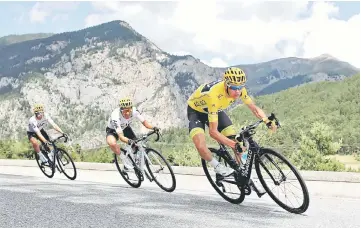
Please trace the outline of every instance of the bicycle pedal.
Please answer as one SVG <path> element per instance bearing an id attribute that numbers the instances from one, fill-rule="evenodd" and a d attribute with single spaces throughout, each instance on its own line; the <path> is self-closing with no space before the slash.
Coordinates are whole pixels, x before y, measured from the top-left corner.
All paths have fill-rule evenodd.
<path id="1" fill-rule="evenodd" d="M 252 180 L 250 180 L 249 185 L 256 193 L 259 198 L 261 198 L 265 193 L 266 195 L 266 191 L 262 192 L 260 192 L 260 191 L 256 186 Z"/>
<path id="2" fill-rule="evenodd" d="M 244 191 L 245 191 L 245 195 L 250 195 L 252 192 L 251 188 L 249 186 L 245 186 Z"/>
<path id="3" fill-rule="evenodd" d="M 215 182 L 218 187 L 220 187 L 224 188 L 223 182 L 222 184 L 220 181 L 217 181 Z"/>
<path id="4" fill-rule="evenodd" d="M 216 181 L 219 181 L 224 180 L 225 177 L 217 173 L 216 174 Z"/>

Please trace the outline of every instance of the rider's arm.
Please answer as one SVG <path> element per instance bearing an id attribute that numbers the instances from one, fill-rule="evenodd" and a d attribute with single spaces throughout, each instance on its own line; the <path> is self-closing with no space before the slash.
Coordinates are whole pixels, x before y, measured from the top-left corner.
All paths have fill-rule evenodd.
<path id="1" fill-rule="evenodd" d="M 236 142 L 228 138 L 220 133 L 217 128 L 218 128 L 218 122 L 209 122 L 209 132 L 211 137 L 215 139 L 215 140 L 232 148 L 235 148 Z"/>
<path id="2" fill-rule="evenodd" d="M 146 120 L 145 119 L 137 109 L 136 108 L 133 114 L 143 125 L 144 126 L 148 129 L 153 129 L 153 126 Z"/>
<path id="3" fill-rule="evenodd" d="M 252 102 L 253 103 L 247 104 L 247 106 L 257 118 L 261 119 L 265 121 L 267 121 L 268 118 L 267 117 L 263 110 L 257 106 Z"/>
<path id="4" fill-rule="evenodd" d="M 43 136 L 40 131 L 39 129 L 35 131 L 35 132 L 39 138 L 43 143 L 46 143 L 47 141 Z"/>
<path id="5" fill-rule="evenodd" d="M 60 133 L 64 134 L 64 133 L 60 128 L 52 119 L 48 114 L 44 114 L 47 116 L 45 116 L 48 121 L 52 126 L 54 129 Z"/>
<path id="6" fill-rule="evenodd" d="M 124 142 L 124 143 L 128 144 L 128 140 L 130 140 L 128 138 L 124 136 L 124 133 L 123 135 L 121 128 L 120 131 L 122 132 L 119 132 L 118 128 L 116 131 L 118 135 L 120 141 Z"/>
<path id="7" fill-rule="evenodd" d="M 240 97 L 242 101 L 252 112 L 258 119 L 261 119 L 265 121 L 267 120 L 267 116 L 266 115 L 262 109 L 255 105 L 254 101 L 248 96 L 246 89 L 243 89 Z"/>
<path id="8" fill-rule="evenodd" d="M 236 142 L 232 140 L 221 134 L 218 130 L 218 106 L 215 102 L 219 99 L 217 98 L 211 98 L 209 104 L 208 108 L 209 132 L 210 136 L 217 141 L 221 143 L 231 147 L 231 148 L 235 148 Z"/>
<path id="9" fill-rule="evenodd" d="M 153 129 L 153 127 L 150 123 L 145 120 L 141 123 L 148 129 Z"/>
<path id="10" fill-rule="evenodd" d="M 116 113 L 113 113 L 111 119 L 112 117 L 111 123 L 112 127 L 113 127 L 118 135 L 120 141 L 125 142 L 123 143 L 128 143 L 128 138 L 124 136 L 123 131 L 123 130 L 120 125 L 119 123 L 119 119 Z"/>

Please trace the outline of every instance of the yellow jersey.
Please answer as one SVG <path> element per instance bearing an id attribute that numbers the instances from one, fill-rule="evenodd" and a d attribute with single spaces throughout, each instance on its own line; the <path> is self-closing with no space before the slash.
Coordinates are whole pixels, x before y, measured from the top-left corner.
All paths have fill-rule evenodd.
<path id="1" fill-rule="evenodd" d="M 193 109 L 202 113 L 207 113 L 208 115 L 209 122 L 218 122 L 218 111 L 223 110 L 230 106 L 235 100 L 227 95 L 225 88 L 225 83 L 222 79 L 222 81 L 216 81 L 209 83 L 203 84 L 197 88 L 193 94 L 189 98 L 187 102 L 189 106 Z M 252 103 L 252 99 L 247 95 L 247 91 L 245 87 L 242 88 L 240 98 L 244 104 L 248 104 Z"/>

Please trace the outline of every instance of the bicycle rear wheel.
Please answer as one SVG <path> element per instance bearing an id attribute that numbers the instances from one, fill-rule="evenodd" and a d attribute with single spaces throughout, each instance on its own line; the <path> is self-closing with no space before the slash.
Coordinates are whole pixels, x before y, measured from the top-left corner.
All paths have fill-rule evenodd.
<path id="1" fill-rule="evenodd" d="M 235 204 L 239 204 L 243 202 L 245 198 L 245 193 L 244 189 L 237 186 L 236 181 L 234 175 L 228 176 L 230 177 L 225 177 L 224 180 L 219 181 L 215 180 L 212 179 L 212 177 L 211 172 L 213 175 L 214 172 L 209 170 L 210 166 L 208 167 L 208 162 L 203 159 L 201 159 L 202 166 L 207 178 L 212 186 L 217 192 L 220 196 L 229 202 Z M 221 163 L 222 163 L 226 166 L 230 166 L 229 162 L 223 157 L 217 155 L 217 149 L 213 148 L 208 149 L 212 152 L 212 156 L 216 159 Z M 229 184 L 228 191 L 228 192 L 226 190 L 225 184 Z M 227 179 L 229 181 L 235 182 L 235 183 L 227 183 Z M 225 193 L 229 193 L 229 195 L 225 195 L 227 194 Z M 218 175 L 220 174 L 216 174 L 216 176 Z"/>
<path id="2" fill-rule="evenodd" d="M 292 213 L 299 214 L 303 213 L 308 209 L 309 205 L 309 195 L 308 190 L 304 181 L 297 169 L 292 165 L 288 159 L 281 154 L 271 149 L 262 148 L 260 152 L 260 157 L 256 156 L 255 166 L 256 172 L 261 183 L 264 188 L 271 198 L 280 206 L 284 209 Z M 287 175 L 292 172 L 296 178 L 289 178 L 288 183 L 290 183 L 293 188 L 296 187 L 297 182 L 301 187 L 296 189 L 302 191 L 303 199 L 301 204 L 296 198 L 296 201 L 301 205 L 296 207 L 292 204 L 291 200 L 286 197 L 286 201 L 285 203 L 280 200 L 280 195 L 276 196 L 272 191 L 276 186 L 280 186 L 284 182 L 284 191 L 281 187 L 282 194 L 286 195 L 286 189 L 285 184 L 287 180 Z M 275 187 L 271 189 L 270 184 L 273 183 Z M 287 205 L 288 200 L 293 206 Z M 265 172 L 261 173 L 261 166 Z M 296 196 L 293 191 L 291 196 Z M 267 174 L 270 178 L 265 178 Z M 284 164 L 280 164 L 281 161 Z M 269 183 L 267 185 L 266 181 Z"/>
<path id="3" fill-rule="evenodd" d="M 138 188 L 141 186 L 141 181 L 142 183 L 143 176 L 139 169 L 136 165 L 134 161 L 131 156 L 127 155 L 127 160 L 130 161 L 133 167 L 133 169 L 131 170 L 126 168 L 122 162 L 122 161 L 119 155 L 114 154 L 115 163 L 118 170 L 123 179 L 128 183 L 131 187 Z M 126 152 L 124 149 L 120 149 L 121 151 L 121 153 L 126 154 Z"/>
<path id="4" fill-rule="evenodd" d="M 67 178 L 71 180 L 75 180 L 77 175 L 77 171 L 74 163 L 71 157 L 65 150 L 58 148 L 58 150 L 56 158 L 60 168 L 62 172 Z M 67 165 L 69 164 L 71 165 L 70 169 L 64 169 L 66 168 L 64 167 Z M 73 171 L 73 175 L 69 174 L 71 168 Z M 66 171 L 67 170 L 69 171 Z"/>
<path id="5" fill-rule="evenodd" d="M 155 150 L 150 148 L 146 148 L 146 153 L 150 161 L 150 164 L 147 159 L 145 159 L 145 163 L 150 175 L 157 185 L 162 189 L 167 192 L 172 192 L 175 190 L 176 186 L 176 179 L 173 171 L 172 168 L 168 162 L 163 156 L 162 154 Z M 160 179 L 164 179 L 162 178 L 167 176 L 165 175 L 170 175 L 171 179 L 170 184 L 166 186 L 164 186 L 166 185 L 161 183 Z M 166 168 L 168 170 L 164 171 L 162 171 Z M 155 174 L 159 174 L 159 176 L 155 176 Z M 163 172 L 160 175 L 159 172 Z"/>
<path id="6" fill-rule="evenodd" d="M 55 172 L 55 166 L 50 162 L 51 163 L 50 166 L 48 161 L 48 164 L 43 164 L 37 152 L 34 151 L 35 155 L 35 159 L 39 167 L 43 174 L 49 178 L 52 178 L 54 176 Z M 45 157 L 49 160 L 49 158 L 46 154 L 41 151 L 38 153 L 43 153 Z M 48 170 L 49 172 L 45 171 Z"/>

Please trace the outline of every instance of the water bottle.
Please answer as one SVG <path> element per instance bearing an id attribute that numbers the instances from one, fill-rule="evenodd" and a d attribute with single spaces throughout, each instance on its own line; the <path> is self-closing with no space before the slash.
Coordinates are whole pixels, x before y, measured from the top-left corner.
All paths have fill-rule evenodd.
<path id="1" fill-rule="evenodd" d="M 241 158 L 242 163 L 245 164 L 247 159 L 248 153 L 247 149 L 246 151 L 243 152 Z"/>
<path id="2" fill-rule="evenodd" d="M 51 149 L 49 153 L 48 154 L 49 159 L 52 161 L 54 160 L 54 149 Z"/>

